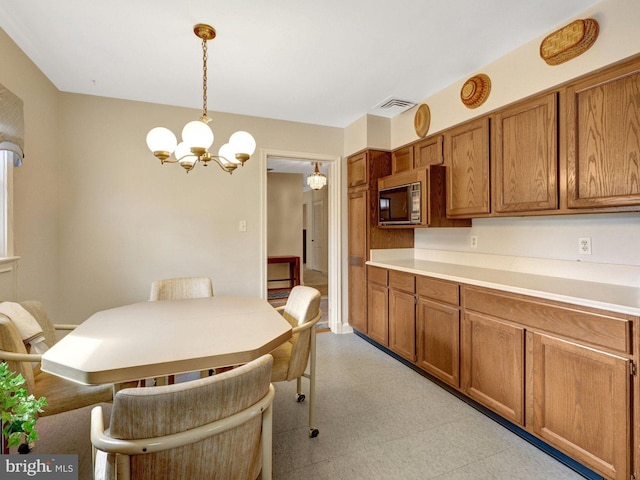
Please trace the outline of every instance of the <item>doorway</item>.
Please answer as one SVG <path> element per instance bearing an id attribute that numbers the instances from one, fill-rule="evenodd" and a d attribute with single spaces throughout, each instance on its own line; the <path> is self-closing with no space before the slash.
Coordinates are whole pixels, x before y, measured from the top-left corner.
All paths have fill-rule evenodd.
<path id="1" fill-rule="evenodd" d="M 342 293 L 340 277 L 341 250 L 340 233 L 340 156 L 335 156 L 266 150 L 261 151 L 263 170 L 263 219 L 262 223 L 263 279 L 265 298 L 267 294 L 267 260 L 269 248 L 268 221 L 268 168 L 275 163 L 285 165 L 285 170 L 293 173 L 296 169 L 300 173 L 299 180 L 301 189 L 306 182 L 306 177 L 313 172 L 313 161 L 322 163 L 321 171 L 326 175 L 328 180 L 324 197 L 321 201 L 311 199 L 301 216 L 306 217 L 307 235 L 306 249 L 307 266 L 302 265 L 302 283 L 314 286 L 321 285 L 322 279 L 325 278 L 323 297 L 323 320 L 335 334 L 351 330 L 343 328 L 341 318 Z M 303 242 L 303 232 L 300 232 L 299 239 Z M 323 259 L 322 249 L 326 252 Z"/>

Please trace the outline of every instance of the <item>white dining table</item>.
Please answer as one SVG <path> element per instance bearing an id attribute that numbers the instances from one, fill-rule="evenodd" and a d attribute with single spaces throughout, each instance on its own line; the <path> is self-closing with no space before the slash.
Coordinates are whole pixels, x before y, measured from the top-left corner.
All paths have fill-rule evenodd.
<path id="1" fill-rule="evenodd" d="M 101 311 L 94 314 L 43 354 L 41 370 L 83 384 L 120 384 L 145 378 L 158 377 L 246 363 L 270 352 L 292 337 L 292 326 L 264 299 L 248 297 L 216 296 L 207 298 L 161 301 L 147 301 Z"/>

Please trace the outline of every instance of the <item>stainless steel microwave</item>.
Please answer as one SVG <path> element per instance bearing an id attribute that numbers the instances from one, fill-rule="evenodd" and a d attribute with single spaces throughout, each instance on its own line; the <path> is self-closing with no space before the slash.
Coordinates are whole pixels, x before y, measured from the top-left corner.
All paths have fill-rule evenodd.
<path id="1" fill-rule="evenodd" d="M 378 193 L 379 205 L 379 225 L 412 225 L 421 223 L 421 182 L 416 182 L 388 188 L 380 189 Z"/>

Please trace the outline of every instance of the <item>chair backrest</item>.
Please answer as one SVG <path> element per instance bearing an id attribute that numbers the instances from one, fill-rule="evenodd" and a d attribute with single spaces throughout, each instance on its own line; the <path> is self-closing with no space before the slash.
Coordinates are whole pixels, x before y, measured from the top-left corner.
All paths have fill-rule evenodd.
<path id="1" fill-rule="evenodd" d="M 224 373 L 201 379 L 167 386 L 125 389 L 117 393 L 112 406 L 109 437 L 129 440 L 164 436 L 195 428 L 230 416 L 258 402 L 268 393 L 273 359 L 269 354 L 247 364 Z M 260 415 L 228 431 L 178 448 L 130 457 L 131 479 L 152 479 L 165 478 L 198 479 L 202 478 L 229 479 L 233 478 L 254 479 L 258 476 L 261 466 L 261 420 Z"/>
<path id="2" fill-rule="evenodd" d="M 18 330 L 10 319 L 3 314 L 0 314 L 0 350 L 22 354 L 28 353 Z M 55 327 L 47 315 L 41 302 L 37 301 L 24 301 L 20 303 L 35 319 L 41 327 L 45 336 L 45 344 L 50 347 L 54 345 L 56 341 Z M 28 392 L 35 394 L 35 387 L 34 370 L 30 362 L 8 361 L 9 369 L 22 375 L 25 379 Z"/>
<path id="3" fill-rule="evenodd" d="M 185 277 L 183 278 L 177 278 L 158 280 L 152 282 L 150 296 L 150 301 L 167 300 L 173 300 L 195 298 L 213 297 L 214 293 L 211 279 L 206 277 Z"/>
<path id="4" fill-rule="evenodd" d="M 321 294 L 317 289 L 307 286 L 295 286 L 291 291 L 286 303 L 283 313 L 283 317 L 294 327 L 303 325 L 309 322 L 316 321 L 320 313 L 320 304 Z M 307 329 L 293 335 L 291 340 L 292 346 L 290 363 L 287 378 L 290 380 L 300 377 L 304 372 L 308 362 L 310 350 L 311 334 L 311 329 Z"/>
<path id="5" fill-rule="evenodd" d="M 0 313 L 0 349 L 9 352 L 23 354 L 28 353 L 18 330 L 10 319 Z M 9 370 L 20 374 L 25 378 L 27 391 L 30 393 L 35 393 L 35 380 L 32 366 L 29 362 L 13 361 L 7 361 Z"/>

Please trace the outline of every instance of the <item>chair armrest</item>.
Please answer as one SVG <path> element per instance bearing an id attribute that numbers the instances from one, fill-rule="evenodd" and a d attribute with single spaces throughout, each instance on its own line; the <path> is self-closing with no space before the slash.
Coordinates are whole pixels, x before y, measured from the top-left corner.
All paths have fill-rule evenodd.
<path id="1" fill-rule="evenodd" d="M 311 328 L 315 326 L 321 317 L 323 313 L 319 310 L 317 315 L 312 320 L 301 325 L 296 326 L 292 330 L 292 335 L 294 335 L 301 332 Z"/>
<path id="2" fill-rule="evenodd" d="M 23 362 L 41 362 L 42 355 L 38 354 L 26 354 L 11 352 L 0 350 L 0 360 L 14 361 Z"/>
<path id="3" fill-rule="evenodd" d="M 57 330 L 62 330 L 67 331 L 74 330 L 79 325 L 73 324 L 54 324 L 54 329 Z"/>

